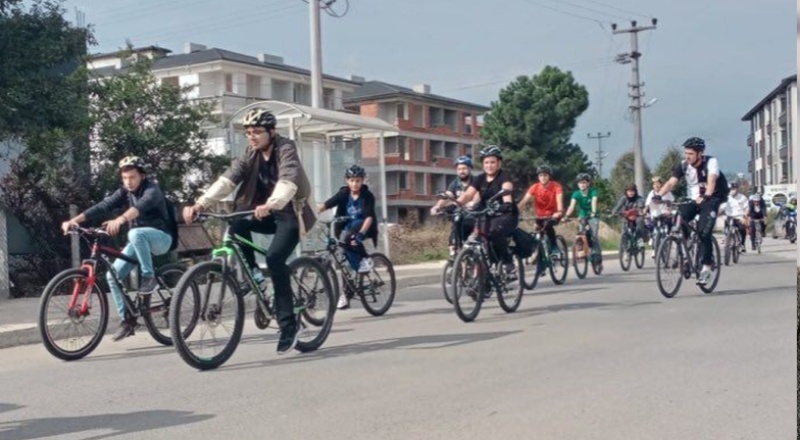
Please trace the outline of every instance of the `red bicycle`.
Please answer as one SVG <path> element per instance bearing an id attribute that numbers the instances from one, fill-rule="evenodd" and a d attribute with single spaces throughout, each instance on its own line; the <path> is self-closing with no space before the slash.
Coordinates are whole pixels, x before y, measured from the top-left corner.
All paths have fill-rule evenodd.
<path id="1" fill-rule="evenodd" d="M 174 288 L 187 269 L 185 265 L 175 263 L 164 265 L 156 270 L 157 291 L 143 296 L 137 292 L 133 300 L 113 267 L 109 257 L 119 258 L 138 267 L 139 263 L 136 259 L 123 254 L 121 250 L 101 244 L 110 235 L 103 229 L 74 228 L 70 233 L 77 234 L 90 244 L 91 254 L 77 269 L 68 269 L 55 276 L 47 285 L 41 298 L 38 325 L 44 346 L 53 356 L 67 361 L 80 359 L 92 352 L 99 344 L 106 332 L 109 318 L 107 288 L 101 290 L 100 281 L 105 281 L 104 272 L 112 273 L 112 279 L 123 292 L 126 318 L 133 320 L 142 317 L 149 333 L 158 342 L 167 346 L 172 345 L 169 326 L 169 308 Z M 193 323 L 197 321 L 199 290 L 193 289 L 195 301 L 185 301 L 181 307 L 189 307 L 187 315 L 194 313 Z M 186 331 L 191 332 L 195 325 L 191 325 Z"/>

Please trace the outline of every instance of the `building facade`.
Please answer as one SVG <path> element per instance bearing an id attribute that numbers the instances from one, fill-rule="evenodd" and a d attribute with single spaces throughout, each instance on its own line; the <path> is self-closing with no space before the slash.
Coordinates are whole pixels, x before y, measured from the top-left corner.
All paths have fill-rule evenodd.
<path id="1" fill-rule="evenodd" d="M 797 74 L 782 80 L 778 86 L 741 118 L 750 124 L 750 133 L 747 139 L 747 144 L 750 151 L 750 159 L 748 166 L 752 184 L 758 188 L 771 185 L 795 184 L 797 180 L 795 160 L 798 156 L 797 143 Z"/>
<path id="2" fill-rule="evenodd" d="M 455 178 L 455 160 L 462 155 L 473 155 L 473 150 L 480 142 L 479 118 L 490 108 L 483 106 L 432 94 L 429 85 L 424 85 L 408 88 L 377 81 L 365 81 L 359 88 L 344 98 L 344 109 L 366 116 L 376 117 L 395 125 L 398 134 L 385 139 L 385 155 L 388 219 L 391 224 L 412 217 L 424 223 L 435 200 L 434 195 L 446 189 L 447 184 Z M 375 165 L 378 159 L 378 139 L 361 139 L 361 159 L 366 166 Z"/>

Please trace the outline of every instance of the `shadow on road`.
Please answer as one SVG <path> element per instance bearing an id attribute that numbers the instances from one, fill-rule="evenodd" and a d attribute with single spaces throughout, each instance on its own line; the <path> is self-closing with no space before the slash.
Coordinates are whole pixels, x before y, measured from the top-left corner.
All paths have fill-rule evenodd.
<path id="1" fill-rule="evenodd" d="M 282 365 L 286 365 L 347 356 L 359 355 L 367 352 L 402 349 L 407 350 L 423 350 L 438 349 L 482 342 L 505 337 L 522 331 L 512 331 L 457 334 L 446 334 L 426 335 L 384 339 L 357 343 L 321 349 L 311 353 L 294 355 L 293 357 L 250 362 L 223 367 L 220 371 L 233 371 Z"/>
<path id="2" fill-rule="evenodd" d="M 430 309 L 393 313 L 395 306 L 394 304 L 391 309 L 384 315 L 379 317 L 369 316 L 365 310 L 364 312 L 365 316 L 359 316 L 351 317 L 349 321 L 358 322 L 393 319 L 413 316 L 447 314 L 455 314 L 454 310 L 452 306 L 444 307 L 439 307 Z M 447 302 L 442 298 L 441 300 L 443 304 Z"/>
<path id="3" fill-rule="evenodd" d="M 500 314 L 482 319 L 481 317 L 481 322 L 506 321 L 510 319 L 522 319 L 545 314 L 574 311 L 591 309 L 604 310 L 608 310 L 623 309 L 642 306 L 661 304 L 659 301 L 625 301 L 616 303 L 602 302 L 588 302 L 560 304 L 529 309 L 518 310 L 517 312 L 509 314 Z"/>
<path id="4" fill-rule="evenodd" d="M 23 408 L 25 407 L 20 405 L 15 404 L 5 403 L 0 403 L 0 413 L 12 411 Z"/>
<path id="5" fill-rule="evenodd" d="M 211 415 L 196 415 L 188 411 L 164 410 L 149 410 L 130 413 L 122 413 L 67 417 L 53 417 L 14 421 L 0 422 L 0 438 L 7 440 L 27 440 L 48 437 L 56 438 L 72 434 L 95 431 L 113 431 L 107 433 L 88 436 L 81 438 L 95 440 L 109 438 L 120 435 L 124 435 L 200 422 L 215 417 Z"/>
<path id="6" fill-rule="evenodd" d="M 795 283 L 790 285 L 761 287 L 752 289 L 721 290 L 716 290 L 709 294 L 692 295 L 682 296 L 677 296 L 676 299 L 681 298 L 702 298 L 719 296 L 740 295 L 770 292 L 775 292 L 784 290 L 788 290 L 793 294 L 796 287 Z"/>

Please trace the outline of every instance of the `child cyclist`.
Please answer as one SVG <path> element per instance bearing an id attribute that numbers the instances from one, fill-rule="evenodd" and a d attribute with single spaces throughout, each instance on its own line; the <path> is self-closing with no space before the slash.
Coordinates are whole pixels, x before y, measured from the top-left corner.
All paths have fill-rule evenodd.
<path id="1" fill-rule="evenodd" d="M 588 222 L 590 227 L 586 231 L 586 237 L 591 247 L 593 257 L 597 254 L 599 247 L 593 240 L 600 238 L 597 233 L 599 222 L 596 216 L 597 208 L 598 192 L 596 188 L 591 187 L 591 178 L 589 174 L 582 173 L 577 176 L 578 189 L 574 191 L 571 197 L 571 201 L 566 213 L 565 217 L 570 217 L 573 212 L 577 210 L 577 217 L 583 222 Z"/>

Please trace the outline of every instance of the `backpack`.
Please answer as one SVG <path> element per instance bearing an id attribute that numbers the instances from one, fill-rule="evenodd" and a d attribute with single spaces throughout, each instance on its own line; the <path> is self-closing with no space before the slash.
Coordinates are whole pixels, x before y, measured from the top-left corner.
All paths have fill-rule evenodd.
<path id="1" fill-rule="evenodd" d="M 169 249 L 169 253 L 173 251 L 178 247 L 179 241 L 178 223 L 177 206 L 169 197 L 165 197 L 165 201 L 167 210 L 168 221 L 167 228 L 169 233 L 172 238 L 172 242 Z"/>
<path id="2" fill-rule="evenodd" d="M 517 227 L 512 233 L 512 238 L 515 245 L 513 250 L 515 255 L 519 256 L 521 258 L 527 258 L 532 255 L 537 244 L 535 237 L 531 234 Z"/>

